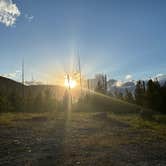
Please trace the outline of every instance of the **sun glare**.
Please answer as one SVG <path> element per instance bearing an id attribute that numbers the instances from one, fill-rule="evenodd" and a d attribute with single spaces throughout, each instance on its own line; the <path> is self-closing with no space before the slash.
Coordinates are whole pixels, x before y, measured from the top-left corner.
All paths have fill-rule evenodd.
<path id="1" fill-rule="evenodd" d="M 71 78 L 69 80 L 66 78 L 65 77 L 64 83 L 65 87 L 75 88 L 77 84 L 76 81 Z"/>

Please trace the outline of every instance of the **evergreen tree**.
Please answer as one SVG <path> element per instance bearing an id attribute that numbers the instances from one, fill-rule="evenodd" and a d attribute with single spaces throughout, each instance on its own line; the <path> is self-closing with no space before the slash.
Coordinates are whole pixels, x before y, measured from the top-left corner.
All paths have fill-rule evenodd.
<path id="1" fill-rule="evenodd" d="M 107 92 L 107 75 L 105 73 L 104 80 L 104 88 L 106 94 Z"/>
<path id="2" fill-rule="evenodd" d="M 95 91 L 99 92 L 100 93 L 104 93 L 104 88 L 100 80 L 98 80 L 97 85 Z"/>
<path id="3" fill-rule="evenodd" d="M 97 85 L 95 89 L 95 91 L 99 92 L 100 93 L 106 94 L 107 92 L 107 76 L 102 74 L 98 74 L 97 76 L 96 74 Z"/>
<path id="4" fill-rule="evenodd" d="M 164 85 L 165 86 L 160 87 L 160 92 L 162 99 L 162 103 L 160 109 L 161 112 L 166 114 L 166 81 Z"/>
<path id="5" fill-rule="evenodd" d="M 9 107 L 10 109 L 10 104 L 8 100 L 7 96 L 3 95 L 0 91 L 0 112 L 5 112 L 10 111 Z"/>
<path id="6" fill-rule="evenodd" d="M 160 93 L 160 88 L 161 88 L 159 83 L 157 79 L 155 80 L 157 81 L 152 81 L 154 80 L 150 79 L 147 84 L 147 88 L 146 95 L 147 99 L 148 107 L 156 110 L 159 111 L 161 110 L 162 100 L 161 91 Z"/>
<path id="7" fill-rule="evenodd" d="M 146 91 L 145 85 L 145 81 L 143 81 L 142 83 L 143 89 L 144 94 Z"/>
<path id="8" fill-rule="evenodd" d="M 35 110 L 36 111 L 43 111 L 44 107 L 43 109 L 43 97 L 42 93 L 38 93 L 36 97 L 34 98 L 34 102 L 33 107 Z"/>
<path id="9" fill-rule="evenodd" d="M 136 85 L 135 94 L 135 99 L 137 104 L 139 105 L 143 105 L 144 104 L 144 100 L 145 96 L 144 89 L 142 82 L 139 80 Z"/>
<path id="10" fill-rule="evenodd" d="M 125 94 L 124 99 L 128 102 L 133 103 L 134 101 L 132 93 L 128 91 L 127 87 L 125 90 Z"/>
<path id="11" fill-rule="evenodd" d="M 23 104 L 21 103 L 23 103 L 22 98 L 17 94 L 18 93 L 14 91 L 10 93 L 9 93 L 8 97 L 9 105 L 10 105 L 9 109 L 13 111 L 21 111 L 22 109 Z"/>
<path id="12" fill-rule="evenodd" d="M 123 97 L 123 93 L 121 92 L 119 92 L 117 97 L 122 100 L 125 99 Z"/>

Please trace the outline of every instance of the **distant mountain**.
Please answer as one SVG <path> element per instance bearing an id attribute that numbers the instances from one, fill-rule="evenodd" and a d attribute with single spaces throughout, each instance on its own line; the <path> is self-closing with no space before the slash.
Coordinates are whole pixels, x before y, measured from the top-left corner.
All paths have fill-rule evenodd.
<path id="1" fill-rule="evenodd" d="M 110 80 L 112 81 L 109 80 L 107 85 L 108 89 L 108 92 L 111 92 L 113 94 L 116 92 L 120 92 L 124 94 L 127 88 L 128 90 L 129 91 L 133 93 L 134 93 L 135 89 L 135 82 L 133 81 L 125 82 L 121 82 L 117 80 Z"/>
<path id="2" fill-rule="evenodd" d="M 107 84 L 108 90 L 108 92 L 110 92 L 114 94 L 116 92 L 114 91 L 119 92 L 120 92 L 124 94 L 125 94 L 126 88 L 129 91 L 133 94 L 134 94 L 136 83 L 137 82 L 133 80 L 133 81 L 122 82 L 114 79 L 110 79 Z M 154 81 L 157 77 L 157 79 L 162 87 L 166 82 L 166 75 L 159 75 L 161 76 L 154 77 Z M 145 80 L 145 84 L 147 84 L 148 80 Z"/>
<path id="3" fill-rule="evenodd" d="M 3 93 L 7 94 L 13 92 L 21 93 L 21 92 L 23 85 L 20 83 L 5 77 L 0 76 L 0 92 Z"/>
<path id="4" fill-rule="evenodd" d="M 110 79 L 107 83 L 107 84 L 109 87 L 115 85 L 117 81 L 118 80 L 112 79 Z"/>
<path id="5" fill-rule="evenodd" d="M 25 96 L 30 96 L 28 95 L 35 96 L 40 93 L 43 93 L 46 89 L 50 89 L 50 91 L 51 91 L 53 95 L 58 92 L 60 88 L 62 89 L 61 87 L 52 85 L 31 85 L 29 86 L 21 84 L 23 83 L 17 82 L 15 81 L 5 77 L 0 76 L 0 93 L 6 95 L 13 93 L 16 93 L 17 95 L 21 95 L 23 94 L 23 90 L 24 90 Z"/>
<path id="6" fill-rule="evenodd" d="M 161 75 L 157 77 L 158 80 L 161 86 L 163 86 L 166 82 L 166 75 Z"/>
<path id="7" fill-rule="evenodd" d="M 64 86 L 54 85 L 49 85 L 39 84 L 39 82 L 37 82 L 38 84 L 31 85 L 33 84 L 26 85 L 23 85 L 22 83 L 14 81 L 14 80 L 4 77 L 0 76 L 0 94 L 1 94 L 5 96 L 10 95 L 8 94 L 16 93 L 16 94 L 21 96 L 22 98 L 23 92 L 24 89 L 24 94 L 27 98 L 30 97 L 35 97 L 39 94 L 43 94 L 47 91 L 45 90 L 49 90 L 49 91 L 54 98 L 58 99 L 58 100 L 63 98 L 66 88 L 62 87 Z M 73 97 L 75 97 L 75 98 L 79 96 L 78 93 L 79 93 L 78 90 L 73 89 L 72 92 Z"/>
<path id="8" fill-rule="evenodd" d="M 12 86 L 18 86 L 22 84 L 20 83 L 8 78 L 0 76 L 0 85 L 3 86 L 9 85 Z"/>
<path id="9" fill-rule="evenodd" d="M 135 82 L 133 81 L 129 81 L 131 82 L 124 82 L 121 87 L 126 87 L 124 88 L 128 87 L 132 87 L 135 86 Z"/>
<path id="10" fill-rule="evenodd" d="M 25 81 L 25 85 L 29 86 L 34 85 L 43 85 L 43 83 L 39 81 L 31 80 L 33 81 Z"/>

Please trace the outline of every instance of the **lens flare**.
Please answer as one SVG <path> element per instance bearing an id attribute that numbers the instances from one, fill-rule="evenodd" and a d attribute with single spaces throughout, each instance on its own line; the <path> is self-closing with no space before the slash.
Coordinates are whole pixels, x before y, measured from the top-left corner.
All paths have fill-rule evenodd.
<path id="1" fill-rule="evenodd" d="M 69 80 L 66 78 L 65 77 L 64 83 L 65 87 L 75 88 L 77 84 L 76 81 L 71 78 Z"/>

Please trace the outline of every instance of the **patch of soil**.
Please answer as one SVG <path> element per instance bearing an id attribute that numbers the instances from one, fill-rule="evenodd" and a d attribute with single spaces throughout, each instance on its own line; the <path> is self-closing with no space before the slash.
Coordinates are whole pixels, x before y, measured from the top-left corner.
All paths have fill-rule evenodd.
<path id="1" fill-rule="evenodd" d="M 59 118 L 56 116 L 52 119 L 45 117 L 36 117 L 16 122 L 15 121 L 15 126 L 11 127 L 5 126 L 0 126 L 0 166 L 66 166 L 74 166 L 78 165 L 83 166 L 166 166 L 166 161 L 165 157 L 166 155 L 166 142 L 159 140 L 151 140 L 147 143 L 143 141 L 143 139 L 136 141 L 134 139 L 138 137 L 140 138 L 145 137 L 154 137 L 155 133 L 147 132 L 143 130 L 137 129 L 133 131 L 128 129 L 131 127 L 129 125 L 107 116 L 107 113 L 82 114 L 72 113 L 70 119 L 65 119 L 65 116 Z M 133 138 L 134 142 L 129 141 Z M 30 123 L 32 122 L 39 122 L 37 123 Z"/>
<path id="2" fill-rule="evenodd" d="M 16 119 L 13 121 L 19 121 L 32 122 L 44 122 L 48 120 L 48 118 L 46 117 L 31 117 L 33 118 L 21 119 Z"/>

